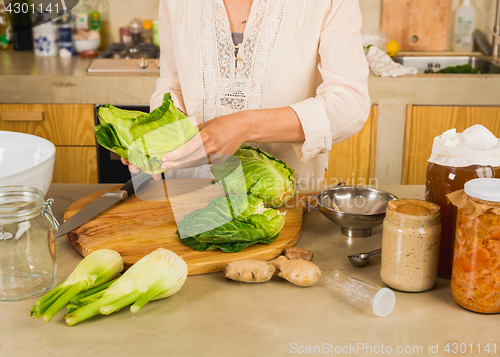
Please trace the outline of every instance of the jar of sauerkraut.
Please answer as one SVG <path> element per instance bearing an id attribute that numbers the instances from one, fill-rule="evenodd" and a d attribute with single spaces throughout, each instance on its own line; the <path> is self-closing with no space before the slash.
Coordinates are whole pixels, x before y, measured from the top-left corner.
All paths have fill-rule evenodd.
<path id="1" fill-rule="evenodd" d="M 383 224 L 381 269 L 380 273 L 383 282 L 391 288 L 408 292 L 419 292 L 431 289 L 435 284 L 437 279 L 439 248 L 441 228 L 440 217 L 440 207 L 433 203 L 420 200 L 408 199 L 400 199 L 389 202 Z"/>
<path id="2" fill-rule="evenodd" d="M 500 313 L 500 179 L 490 178 L 470 180 L 465 184 L 464 189 L 448 195 L 449 200 L 458 208 L 456 223 L 456 229 L 451 282 L 451 290 L 454 301 L 460 306 L 472 311 L 489 314 Z"/>

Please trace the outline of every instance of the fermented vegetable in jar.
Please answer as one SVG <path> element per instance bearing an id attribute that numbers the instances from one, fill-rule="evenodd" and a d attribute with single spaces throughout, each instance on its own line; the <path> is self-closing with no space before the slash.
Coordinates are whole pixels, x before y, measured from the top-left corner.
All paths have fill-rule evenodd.
<path id="1" fill-rule="evenodd" d="M 458 134 L 455 129 L 449 130 L 434 139 L 432 152 L 427 169 L 425 199 L 439 205 L 441 209 L 441 218 L 442 228 L 440 248 L 438 275 L 449 278 L 451 277 L 453 253 L 453 246 L 455 235 L 455 229 L 456 207 L 448 204 L 446 195 L 455 191 L 463 189 L 466 182 L 477 178 L 500 178 L 500 141 L 486 128 L 480 125 L 475 125 Z"/>
<path id="2" fill-rule="evenodd" d="M 483 313 L 500 313 L 500 179 L 477 179 L 466 182 L 464 189 L 448 195 L 451 202 L 458 207 L 454 253 L 451 282 L 451 291 L 454 301 L 460 306 L 472 311 Z"/>
<path id="3" fill-rule="evenodd" d="M 383 225 L 382 243 L 381 276 L 383 282 L 390 287 L 401 291 L 412 292 L 419 292 L 431 289 L 436 284 L 441 227 L 439 206 L 433 203 L 420 200 L 408 199 L 400 199 L 389 202 Z"/>
<path id="4" fill-rule="evenodd" d="M 500 178 L 500 167 L 474 165 L 463 167 L 444 166 L 432 163 L 429 163 L 427 169 L 426 193 L 425 198 L 429 201 L 438 204 L 441 209 L 441 222 L 443 227 L 441 235 L 438 275 L 449 278 L 451 274 L 453 255 L 453 245 L 455 237 L 455 221 L 457 212 L 456 207 L 447 203 L 446 195 L 455 191 L 463 189 L 465 183 L 473 179 L 480 178 L 488 178 L 495 177 Z"/>

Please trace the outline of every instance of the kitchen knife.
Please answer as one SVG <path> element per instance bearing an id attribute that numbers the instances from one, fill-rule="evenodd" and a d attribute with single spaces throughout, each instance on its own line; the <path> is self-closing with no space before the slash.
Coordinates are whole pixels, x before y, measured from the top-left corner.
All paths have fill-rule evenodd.
<path id="1" fill-rule="evenodd" d="M 57 238 L 66 234 L 79 227 L 87 222 L 100 213 L 119 202 L 125 200 L 136 192 L 138 192 L 149 184 L 152 178 L 149 174 L 141 173 L 133 177 L 118 190 L 106 193 L 96 200 L 85 207 L 61 225 L 55 236 Z"/>

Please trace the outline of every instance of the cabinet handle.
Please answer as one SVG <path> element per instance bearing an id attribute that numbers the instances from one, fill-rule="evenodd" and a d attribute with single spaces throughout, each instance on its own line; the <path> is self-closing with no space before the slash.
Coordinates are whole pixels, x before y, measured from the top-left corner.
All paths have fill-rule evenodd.
<path id="1" fill-rule="evenodd" d="M 43 111 L 5 111 L 1 113 L 1 117 L 2 121 L 21 122 L 42 122 L 44 119 L 44 115 Z"/>

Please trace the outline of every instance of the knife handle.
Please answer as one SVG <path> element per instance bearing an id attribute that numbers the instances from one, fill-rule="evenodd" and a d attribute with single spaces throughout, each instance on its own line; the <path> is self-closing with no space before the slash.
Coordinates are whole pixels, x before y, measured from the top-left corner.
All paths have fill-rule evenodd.
<path id="1" fill-rule="evenodd" d="M 128 197 L 132 196 L 135 192 L 139 192 L 142 189 L 147 186 L 152 179 L 152 177 L 148 174 L 142 172 L 140 173 L 132 176 L 132 178 L 123 185 L 120 189 L 126 191 L 128 195 Z"/>

